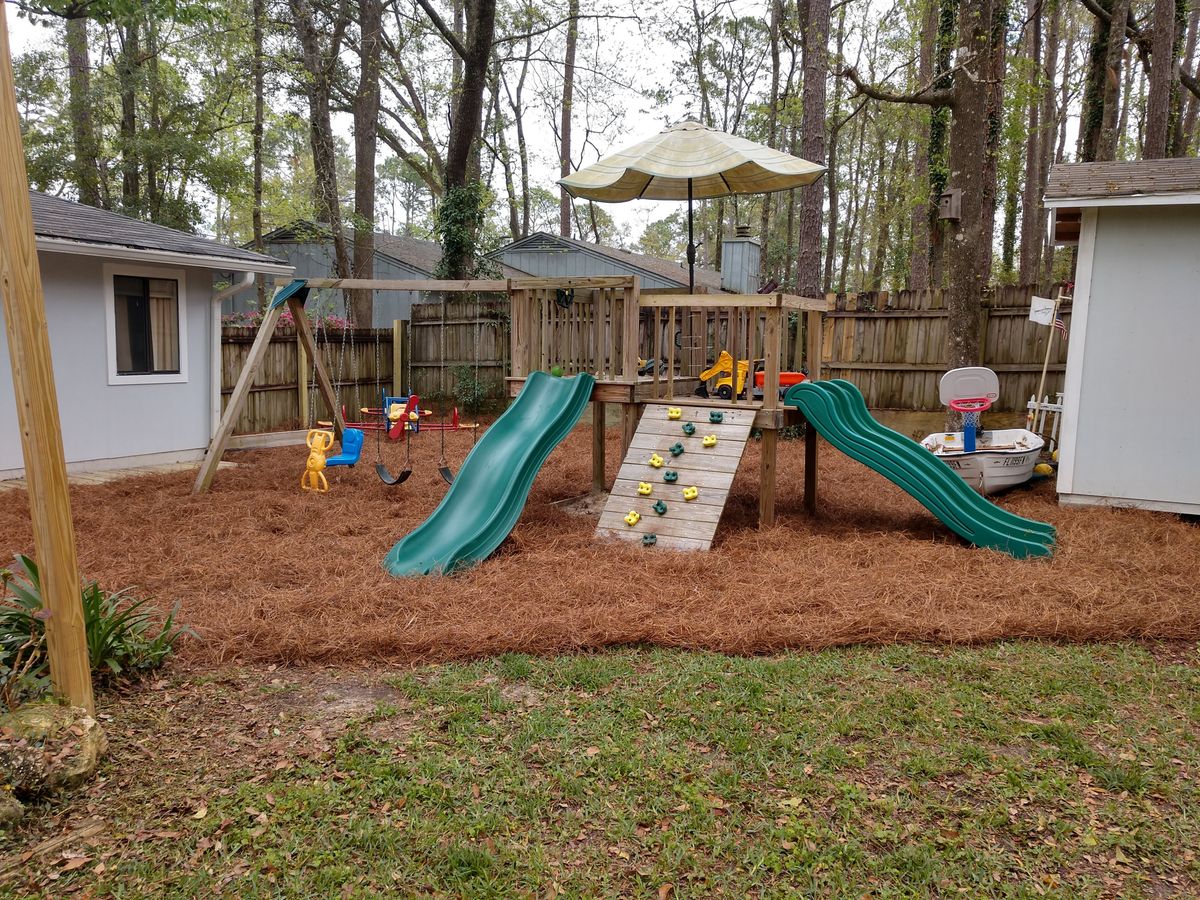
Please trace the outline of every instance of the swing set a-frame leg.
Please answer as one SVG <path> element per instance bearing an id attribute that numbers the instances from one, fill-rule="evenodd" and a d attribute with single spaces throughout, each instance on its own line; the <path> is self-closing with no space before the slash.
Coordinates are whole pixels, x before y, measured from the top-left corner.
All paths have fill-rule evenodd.
<path id="1" fill-rule="evenodd" d="M 255 379 L 261 367 L 283 309 L 283 304 L 272 303 L 265 313 L 246 361 L 236 383 L 216 432 L 208 448 L 193 487 L 193 494 L 205 493 L 209 488 Z M 287 307 L 291 312 L 296 325 L 298 338 L 314 363 L 318 385 L 324 400 L 332 412 L 337 438 L 341 438 L 345 425 L 329 374 L 317 349 L 310 326 L 304 312 L 303 300 L 299 297 L 289 297 Z"/>

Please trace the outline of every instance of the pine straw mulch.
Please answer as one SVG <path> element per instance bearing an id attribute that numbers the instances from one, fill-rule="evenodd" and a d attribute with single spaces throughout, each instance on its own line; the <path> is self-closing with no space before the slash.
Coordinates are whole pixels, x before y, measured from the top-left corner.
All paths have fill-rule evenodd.
<path id="1" fill-rule="evenodd" d="M 1078 641 L 1121 638 L 1200 639 L 1197 575 L 1200 571 L 1200 528 L 1171 515 L 1128 510 L 1060 509 L 1050 482 L 1013 492 L 999 500 L 1009 510 L 1057 525 L 1061 548 L 1052 560 L 1019 561 L 964 545 L 913 500 L 882 478 L 822 444 L 819 514 L 812 520 L 802 511 L 803 443 L 780 442 L 777 526 L 756 529 L 758 448 L 750 443 L 711 553 L 681 554 L 593 540 L 594 518 L 572 516 L 553 502 L 585 493 L 590 479 L 590 429 L 581 426 L 553 453 L 537 480 L 519 525 L 491 560 L 454 577 L 396 580 L 384 575 L 379 564 L 392 544 L 422 521 L 445 493 L 436 470 L 437 437 L 417 441 L 413 478 L 398 488 L 383 487 L 370 464 L 331 473 L 332 493 L 315 497 L 297 489 L 306 453 L 300 448 L 230 454 L 238 468 L 221 471 L 210 495 L 193 499 L 189 474 L 150 476 L 72 489 L 81 569 L 111 589 L 135 585 L 164 608 L 179 601 L 182 619 L 200 634 L 181 645 L 181 655 L 194 663 L 432 661 L 512 651 L 545 653 L 639 642 L 747 654 L 847 644 L 918 640 L 972 642 L 1021 637 Z M 0 554 L 32 551 L 25 493 L 16 490 L 0 496 Z M 448 435 L 448 458 L 460 462 L 471 442 L 468 434 Z M 609 429 L 609 478 L 620 463 L 617 430 Z M 396 447 L 388 447 L 389 463 L 399 469 Z"/>

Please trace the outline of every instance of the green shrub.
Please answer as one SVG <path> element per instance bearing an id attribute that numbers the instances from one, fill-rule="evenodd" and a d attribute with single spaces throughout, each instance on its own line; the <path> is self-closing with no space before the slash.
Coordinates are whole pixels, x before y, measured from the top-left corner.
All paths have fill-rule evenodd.
<path id="1" fill-rule="evenodd" d="M 490 404 L 493 395 L 494 383 L 477 377 L 473 368 L 467 365 L 452 366 L 451 375 L 454 385 L 453 394 L 455 402 L 461 413 L 472 415 L 480 413 Z"/>
<path id="2" fill-rule="evenodd" d="M 159 624 L 159 612 L 145 599 L 130 599 L 129 590 L 107 593 L 94 581 L 82 586 L 81 597 L 91 669 L 100 677 L 131 676 L 158 668 L 172 651 L 175 641 L 190 629 L 174 625 L 178 606 Z M 10 687 L 8 693 L 32 694 L 44 691 L 48 673 L 48 661 L 45 649 L 45 619 L 49 616 L 44 606 L 38 566 L 28 557 L 17 554 L 13 570 L 2 573 L 3 595 L 0 599 L 0 669 L 10 678 L 22 677 L 23 685 Z"/>

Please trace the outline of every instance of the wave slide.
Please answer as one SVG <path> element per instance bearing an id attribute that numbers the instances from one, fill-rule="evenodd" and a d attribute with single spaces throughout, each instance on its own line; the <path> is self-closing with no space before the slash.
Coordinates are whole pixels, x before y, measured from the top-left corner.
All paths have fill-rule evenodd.
<path id="1" fill-rule="evenodd" d="M 976 546 L 1003 551 L 1017 558 L 1052 555 L 1056 531 L 1051 525 L 1020 517 L 994 504 L 971 489 L 958 474 L 919 444 L 877 422 L 868 412 L 862 394 L 849 381 L 836 380 L 801 383 L 787 391 L 784 404 L 799 407 L 809 422 L 838 450 L 876 471 L 906 491 L 956 534 Z"/>
<path id="2" fill-rule="evenodd" d="M 538 471 L 554 447 L 570 433 L 589 402 L 595 378 L 585 373 L 568 378 L 554 377 L 545 372 L 532 372 L 512 405 L 485 432 L 467 457 L 444 498 L 427 520 L 395 545 L 383 561 L 384 570 L 397 577 L 449 572 L 478 563 L 494 552 L 516 524 Z"/>

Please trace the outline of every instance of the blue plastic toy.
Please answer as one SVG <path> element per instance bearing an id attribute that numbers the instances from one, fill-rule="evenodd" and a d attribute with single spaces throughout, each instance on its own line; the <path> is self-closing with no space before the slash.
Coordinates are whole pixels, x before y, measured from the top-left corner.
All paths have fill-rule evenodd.
<path id="1" fill-rule="evenodd" d="M 364 442 L 364 431 L 354 428 L 347 428 L 343 430 L 341 452 L 337 455 L 326 459 L 326 466 L 353 466 L 359 461 Z"/>

